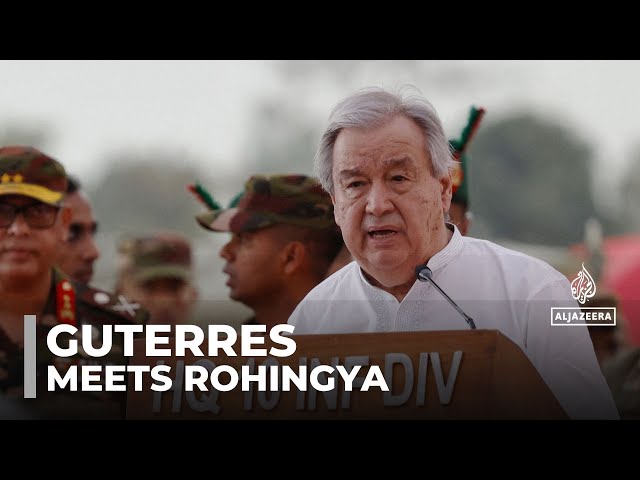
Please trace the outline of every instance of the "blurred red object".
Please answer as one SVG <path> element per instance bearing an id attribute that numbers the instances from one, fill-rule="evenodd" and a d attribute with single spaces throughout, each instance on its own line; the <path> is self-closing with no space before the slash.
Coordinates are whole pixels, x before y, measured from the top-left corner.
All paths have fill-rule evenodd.
<path id="1" fill-rule="evenodd" d="M 601 277 L 598 282 L 598 288 L 603 288 L 615 294 L 618 300 L 618 314 L 622 316 L 626 324 L 626 341 L 632 345 L 640 345 L 640 233 L 605 238 L 603 242 L 604 263 Z M 571 252 L 583 258 L 587 257 L 587 249 L 583 243 L 570 247 Z"/>

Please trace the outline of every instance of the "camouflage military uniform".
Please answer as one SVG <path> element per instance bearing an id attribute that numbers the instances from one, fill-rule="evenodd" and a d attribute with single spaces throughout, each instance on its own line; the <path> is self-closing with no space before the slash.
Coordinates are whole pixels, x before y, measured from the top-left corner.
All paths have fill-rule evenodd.
<path id="1" fill-rule="evenodd" d="M 149 313 L 149 323 L 171 325 L 193 323 L 192 316 L 197 300 L 197 290 L 193 282 L 191 241 L 182 235 L 172 232 L 157 232 L 150 234 L 126 237 L 118 244 L 119 265 L 115 291 L 139 302 Z"/>
<path id="2" fill-rule="evenodd" d="M 158 278 L 176 278 L 189 282 L 192 278 L 192 255 L 189 240 L 181 235 L 167 232 L 163 232 L 150 235 L 126 237 L 119 242 L 117 250 L 120 255 L 120 269 L 119 276 L 124 274 L 131 275 L 139 283 Z"/>
<path id="3" fill-rule="evenodd" d="M 215 209 L 201 214 L 195 217 L 202 227 L 213 231 L 238 233 L 255 230 L 277 224 L 284 224 L 321 230 L 329 229 L 339 233 L 333 214 L 333 206 L 329 195 L 322 188 L 316 179 L 303 175 L 275 175 L 270 177 L 258 175 L 250 178 L 245 185 L 245 189 L 236 206 L 226 209 Z"/>
<path id="4" fill-rule="evenodd" d="M 113 346 L 108 355 L 100 358 L 88 357 L 81 348 L 82 325 L 93 325 L 93 345 L 99 347 L 102 343 L 102 325 L 131 324 L 141 324 L 146 322 L 147 313 L 137 305 L 122 298 L 118 298 L 108 293 L 71 280 L 58 270 L 53 270 L 51 289 L 42 315 L 37 317 L 36 337 L 37 353 L 37 399 L 25 399 L 21 404 L 36 417 L 55 418 L 104 418 L 123 418 L 125 397 L 121 392 L 91 392 L 47 391 L 47 375 L 48 365 L 54 365 L 62 376 L 70 365 L 86 365 L 126 364 L 127 358 L 123 356 L 122 335 L 113 334 Z M 0 393 L 20 399 L 23 395 L 24 354 L 23 349 L 11 341 L 0 327 Z M 55 357 L 49 350 L 46 344 L 47 333 L 58 323 L 68 323 L 77 327 L 79 331 L 76 335 L 80 351 L 76 356 L 67 358 Z M 62 334 L 59 339 L 60 346 L 64 346 Z"/>
<path id="5" fill-rule="evenodd" d="M 189 188 L 202 200 L 202 195 L 210 201 L 202 201 L 209 208 L 207 212 L 197 215 L 196 219 L 203 228 L 217 232 L 229 232 L 237 234 L 257 230 L 275 225 L 292 225 L 326 233 L 323 240 L 327 243 L 327 264 L 335 258 L 343 244 L 340 230 L 335 222 L 331 198 L 315 178 L 304 175 L 289 174 L 268 176 L 260 175 L 251 176 L 245 184 L 244 191 L 235 196 L 228 208 L 222 209 L 201 186 Z M 251 316 L 243 324 L 258 324 L 257 317 Z"/>
<path id="6" fill-rule="evenodd" d="M 463 236 L 467 235 L 470 229 L 472 214 L 469 207 L 469 156 L 466 152 L 471 139 L 477 129 L 484 114 L 484 109 L 472 107 L 470 111 L 468 122 L 463 130 L 460 139 L 449 140 L 454 159 L 457 161 L 451 171 L 452 189 L 452 195 L 451 202 L 448 214 L 447 222 L 456 225 L 458 229 Z"/>

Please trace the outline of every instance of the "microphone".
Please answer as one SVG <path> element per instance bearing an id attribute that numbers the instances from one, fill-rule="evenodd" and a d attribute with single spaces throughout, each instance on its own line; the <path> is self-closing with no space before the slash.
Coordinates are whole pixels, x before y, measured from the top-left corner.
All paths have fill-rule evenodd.
<path id="1" fill-rule="evenodd" d="M 427 264 L 423 264 L 415 267 L 415 272 L 418 280 L 424 282 L 426 281 L 431 283 L 448 301 L 460 314 L 465 320 L 467 322 L 471 329 L 476 329 L 473 319 L 466 314 L 435 282 L 432 277 L 432 272 L 430 268 L 425 265 Z"/>

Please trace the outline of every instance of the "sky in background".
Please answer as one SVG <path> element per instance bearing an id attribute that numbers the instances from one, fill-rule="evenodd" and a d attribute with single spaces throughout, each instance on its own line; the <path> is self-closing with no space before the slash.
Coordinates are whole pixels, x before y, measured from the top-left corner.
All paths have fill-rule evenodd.
<path id="1" fill-rule="evenodd" d="M 55 138 L 50 150 L 67 168 L 90 183 L 94 176 L 102 174 L 107 166 L 99 164 L 101 157 L 120 150 L 123 146 L 142 149 L 156 149 L 164 147 L 198 153 L 204 159 L 215 159 L 218 166 L 233 165 L 233 158 L 244 133 L 242 128 L 251 112 L 249 107 L 268 85 L 268 68 L 261 64 L 244 62 L 72 61 L 5 61 L 0 63 L 0 122 L 13 121 L 18 124 L 43 123 L 54 127 Z M 255 81 L 260 71 L 263 79 Z"/>
<path id="2" fill-rule="evenodd" d="M 192 153 L 222 174 L 242 167 L 239 162 L 248 133 L 247 129 L 257 101 L 269 95 L 281 95 L 284 102 L 303 103 L 316 113 L 320 122 L 325 120 L 332 105 L 355 87 L 370 85 L 392 86 L 404 82 L 413 83 L 435 104 L 448 131 L 457 136 L 472 103 L 487 107 L 487 118 L 521 107 L 530 108 L 570 124 L 595 147 L 603 175 L 620 172 L 633 143 L 640 139 L 640 124 L 637 120 L 640 109 L 640 61 L 471 61 L 431 62 L 433 71 L 447 66 L 470 69 L 469 81 L 447 89 L 446 80 L 433 83 L 400 70 L 394 71 L 393 62 L 387 62 L 382 70 L 373 61 L 347 79 L 337 80 L 330 75 L 315 75 L 300 87 L 290 87 L 285 76 L 269 61 L 1 61 L 0 66 L 0 125 L 14 122 L 21 125 L 44 124 L 54 129 L 50 152 L 87 183 L 97 182 L 107 167 L 100 160 L 124 147 L 143 150 L 170 147 Z"/>

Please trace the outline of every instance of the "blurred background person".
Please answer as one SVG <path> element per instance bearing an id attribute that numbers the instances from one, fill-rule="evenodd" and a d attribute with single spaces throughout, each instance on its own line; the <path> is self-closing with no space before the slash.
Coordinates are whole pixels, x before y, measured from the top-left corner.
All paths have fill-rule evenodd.
<path id="1" fill-rule="evenodd" d="M 485 109 L 472 106 L 469 115 L 468 121 L 462 132 L 460 139 L 449 140 L 456 163 L 452 172 L 452 186 L 453 192 L 449 214 L 449 222 L 457 226 L 461 234 L 466 236 L 470 227 L 472 218 L 472 214 L 469 208 L 469 180 L 468 171 L 469 155 L 466 153 L 470 142 L 476 132 L 485 113 Z"/>
<path id="2" fill-rule="evenodd" d="M 149 311 L 149 324 L 182 324 L 191 323 L 193 310 L 198 298 L 198 291 L 193 283 L 192 264 L 192 255 L 190 241 L 182 235 L 170 232 L 162 232 L 149 235 L 131 236 L 122 239 L 118 245 L 120 259 L 116 284 L 116 291 L 131 300 L 138 303 Z"/>
<path id="3" fill-rule="evenodd" d="M 297 305 L 309 291 L 325 278 L 328 268 L 343 245 L 342 238 L 333 216 L 333 208 L 329 194 L 325 192 L 315 178 L 303 175 L 290 175 L 253 176 L 246 182 L 244 192 L 234 208 L 216 209 L 217 204 L 204 201 L 209 211 L 195 217 L 202 227 L 215 232 L 228 232 L 233 235 L 220 251 L 220 255 L 226 262 L 222 271 L 228 276 L 226 284 L 230 289 L 229 297 L 250 307 L 255 314 L 244 323 L 263 324 L 269 329 L 278 324 L 284 324 Z"/>
<path id="4" fill-rule="evenodd" d="M 604 326 L 588 325 L 588 328 L 596 356 L 601 367 L 619 351 L 621 347 L 621 325 L 623 321 L 618 313 L 616 326 Z M 609 291 L 602 290 L 596 292 L 595 296 L 591 298 L 585 308 L 585 309 L 606 307 L 617 308 L 618 304 L 617 298 Z"/>
<path id="5" fill-rule="evenodd" d="M 584 239 L 583 244 L 567 250 L 567 261 L 557 263 L 563 270 L 569 281 L 574 282 L 578 274 L 582 270 L 583 275 L 587 275 L 594 284 L 594 294 L 581 307 L 587 310 L 594 308 L 611 308 L 616 310 L 616 325 L 588 325 L 590 335 L 598 361 L 601 367 L 609 360 L 616 355 L 619 350 L 624 347 L 625 327 L 626 321 L 619 307 L 619 297 L 604 281 L 604 267 L 606 263 L 606 254 L 604 250 L 604 237 L 601 223 L 596 218 L 590 218 L 584 224 Z"/>
<path id="6" fill-rule="evenodd" d="M 80 189 L 80 183 L 76 178 L 69 176 L 64 204 L 71 209 L 71 222 L 68 229 L 68 233 L 60 249 L 57 265 L 64 273 L 73 279 L 85 283 L 91 282 L 94 271 L 94 264 L 100 255 L 94 239 L 98 227 L 90 201 Z"/>

